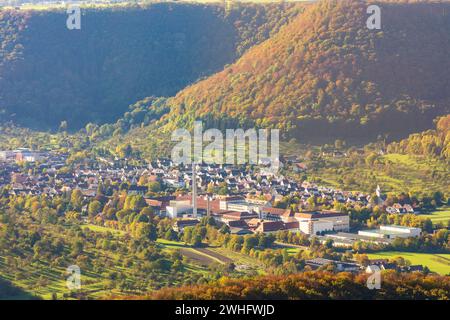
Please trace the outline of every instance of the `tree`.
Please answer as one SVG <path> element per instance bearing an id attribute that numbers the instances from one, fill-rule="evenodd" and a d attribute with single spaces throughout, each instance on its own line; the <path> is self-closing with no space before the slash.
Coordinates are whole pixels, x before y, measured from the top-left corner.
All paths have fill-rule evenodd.
<path id="1" fill-rule="evenodd" d="M 195 234 L 194 238 L 193 236 L 192 246 L 197 247 L 201 246 L 202 244 L 202 238 L 200 234 Z"/>
<path id="2" fill-rule="evenodd" d="M 91 202 L 88 207 L 88 213 L 90 217 L 94 217 L 95 216 L 99 213 L 101 212 L 101 210 L 102 206 L 100 202 L 96 200 L 95 200 Z"/>
<path id="3" fill-rule="evenodd" d="M 436 192 L 433 194 L 433 198 L 437 206 L 440 206 L 442 204 L 443 196 L 442 192 Z"/>
<path id="4" fill-rule="evenodd" d="M 178 239 L 178 234 L 172 229 L 170 229 L 165 233 L 164 238 L 171 241 L 177 241 Z"/>
<path id="5" fill-rule="evenodd" d="M 133 151 L 131 145 L 129 144 L 122 144 L 124 145 L 120 145 L 116 148 L 116 152 L 120 158 L 126 158 L 130 157 Z"/>
<path id="6" fill-rule="evenodd" d="M 134 233 L 133 231 L 135 238 L 144 240 L 146 239 L 151 241 L 155 241 L 157 238 L 157 231 L 156 227 L 152 224 L 143 222 L 138 222 L 133 224 Z"/>
<path id="7" fill-rule="evenodd" d="M 129 195 L 128 197 L 127 195 L 124 205 L 124 209 L 126 210 L 139 211 L 145 207 L 147 206 L 147 205 L 144 198 L 140 195 Z"/>
<path id="8" fill-rule="evenodd" d="M 224 182 L 219 185 L 218 194 L 221 195 L 227 195 L 228 193 L 228 188 L 226 182 Z"/>
<path id="9" fill-rule="evenodd" d="M 228 234 L 230 233 L 230 229 L 228 225 L 224 224 L 220 229 L 220 231 L 219 229 L 220 233 L 224 234 Z"/>
<path id="10" fill-rule="evenodd" d="M 252 249 L 255 248 L 259 245 L 259 241 L 257 237 L 253 236 L 248 236 L 246 237 L 245 237 L 243 246 L 242 250 L 245 252 L 249 252 L 251 248 Z"/>
<path id="11" fill-rule="evenodd" d="M 91 136 L 93 134 L 97 127 L 97 125 L 92 123 L 88 123 L 85 128 L 86 132 L 89 135 L 87 136 Z"/>
<path id="12" fill-rule="evenodd" d="M 356 254 L 355 256 L 355 260 L 360 264 L 364 266 L 368 266 L 370 264 L 370 260 L 367 255 L 363 254 Z"/>
<path id="13" fill-rule="evenodd" d="M 213 182 L 210 182 L 207 187 L 207 193 L 212 194 L 216 193 L 216 188 Z"/>
<path id="14" fill-rule="evenodd" d="M 228 262 L 225 266 L 225 270 L 229 272 L 233 272 L 236 268 L 236 265 L 232 262 Z"/>
<path id="15" fill-rule="evenodd" d="M 83 195 L 81 191 L 82 190 L 76 189 L 72 191 L 71 196 L 71 203 L 74 209 L 81 210 L 82 205 L 83 201 Z"/>
<path id="16" fill-rule="evenodd" d="M 375 162 L 378 157 L 377 154 L 373 153 L 371 153 L 366 157 L 365 161 L 368 167 L 369 166 L 373 166 Z"/>
<path id="17" fill-rule="evenodd" d="M 308 205 L 310 209 L 314 210 L 316 206 L 316 200 L 315 196 L 310 196 L 307 201 Z"/>
<path id="18" fill-rule="evenodd" d="M 71 255 L 73 256 L 77 256 L 82 253 L 84 248 L 83 241 L 79 239 L 75 239 L 72 244 L 72 248 Z"/>
<path id="19" fill-rule="evenodd" d="M 432 233 L 433 231 L 433 224 L 431 220 L 431 219 L 428 218 L 424 220 L 423 223 L 422 227 L 424 231 L 426 231 L 428 233 Z"/>
<path id="20" fill-rule="evenodd" d="M 97 190 L 97 195 L 104 195 L 105 193 L 105 191 L 104 186 L 102 182 L 101 181 L 98 185 Z"/>
<path id="21" fill-rule="evenodd" d="M 148 191 L 151 192 L 157 193 L 161 191 L 162 189 L 161 184 L 157 181 L 153 181 L 148 183 Z"/>
<path id="22" fill-rule="evenodd" d="M 148 217 L 150 221 L 152 221 L 154 217 L 154 211 L 152 207 L 145 207 L 140 211 L 140 215 L 144 215 Z"/>
<path id="23" fill-rule="evenodd" d="M 188 244 L 190 244 L 192 239 L 193 231 L 193 227 L 187 227 L 183 229 L 183 241 Z"/>

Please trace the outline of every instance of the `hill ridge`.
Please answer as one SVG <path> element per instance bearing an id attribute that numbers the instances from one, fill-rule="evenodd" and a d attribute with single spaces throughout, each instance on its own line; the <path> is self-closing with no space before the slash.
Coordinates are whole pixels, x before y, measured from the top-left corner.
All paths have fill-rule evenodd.
<path id="1" fill-rule="evenodd" d="M 450 34 L 434 30 L 450 30 L 450 15 L 441 15 L 441 9 L 450 12 L 450 3 L 398 3 L 382 2 L 383 27 L 379 32 L 366 29 L 367 3 L 354 0 L 325 0 L 310 6 L 275 35 L 262 43 L 253 47 L 234 63 L 218 73 L 187 87 L 167 101 L 173 110 L 164 119 L 168 131 L 178 126 L 189 126 L 196 119 L 202 119 L 208 124 L 216 124 L 222 119 L 233 118 L 237 124 L 249 122 L 258 126 L 282 128 L 292 136 L 335 137 L 351 138 L 363 134 L 369 140 L 381 135 L 387 135 L 394 139 L 402 138 L 411 133 L 432 127 L 433 119 L 448 112 L 450 103 L 450 78 L 446 71 L 450 69 Z"/>

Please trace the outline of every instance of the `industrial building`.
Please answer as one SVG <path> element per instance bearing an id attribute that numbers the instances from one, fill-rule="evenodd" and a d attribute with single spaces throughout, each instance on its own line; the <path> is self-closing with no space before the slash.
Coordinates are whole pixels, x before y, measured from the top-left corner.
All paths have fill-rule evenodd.
<path id="1" fill-rule="evenodd" d="M 394 225 L 379 226 L 381 227 L 378 229 L 364 230 L 358 231 L 358 235 L 372 238 L 383 239 L 407 238 L 414 237 L 419 237 L 422 231 L 421 228 L 417 228 L 409 227 Z"/>

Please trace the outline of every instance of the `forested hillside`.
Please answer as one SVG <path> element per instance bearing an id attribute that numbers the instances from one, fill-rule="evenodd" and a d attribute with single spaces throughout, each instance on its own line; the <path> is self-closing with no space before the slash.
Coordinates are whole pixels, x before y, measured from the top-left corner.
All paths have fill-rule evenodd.
<path id="1" fill-rule="evenodd" d="M 129 105 L 148 96 L 170 96 L 200 78 L 221 70 L 225 64 L 231 63 L 251 46 L 266 39 L 301 10 L 302 5 L 238 5 L 228 12 L 218 5 L 184 4 L 165 3 L 142 7 L 98 9 L 82 9 L 81 30 L 67 30 L 66 25 L 67 14 L 62 11 L 27 11 L 5 10 L 0 12 L 0 120 L 9 121 L 37 129 L 58 128 L 61 121 L 67 121 L 69 128 L 76 129 L 90 122 L 100 123 L 113 122 L 126 111 Z"/>
<path id="2" fill-rule="evenodd" d="M 196 118 L 202 118 L 212 125 L 217 125 L 217 119 L 233 119 L 234 123 L 244 123 L 252 120 L 256 125 L 281 127 L 297 137 L 317 142 L 319 138 L 369 140 L 381 135 L 394 139 L 404 137 L 408 134 L 430 128 L 435 117 L 447 113 L 450 105 L 450 32 L 440 32 L 450 29 L 450 3 L 401 3 L 381 2 L 382 30 L 369 30 L 366 26 L 368 4 L 362 1 L 350 0 L 320 2 L 309 7 L 273 37 L 245 53 L 237 62 L 218 73 L 181 91 L 177 96 L 169 101 L 172 109 L 169 128 L 182 125 L 188 125 Z"/>
<path id="3" fill-rule="evenodd" d="M 153 294 L 149 298 L 154 299 L 187 300 L 206 299 L 235 300 L 246 299 L 261 300 L 284 299 L 298 299 L 302 300 L 311 299 L 444 299 L 449 299 L 449 291 L 450 287 L 449 278 L 435 275 L 411 274 L 405 274 L 387 273 L 383 275 L 383 284 L 380 290 L 369 290 L 366 285 L 367 275 L 353 275 L 349 273 L 342 273 L 338 275 L 326 272 L 307 272 L 293 275 L 281 277 L 267 276 L 250 279 L 222 279 L 214 283 L 206 285 L 164 289 Z"/>
<path id="4" fill-rule="evenodd" d="M 450 115 L 446 115 L 436 120 L 436 129 L 410 135 L 408 138 L 397 143 L 393 143 L 388 146 L 388 151 L 392 153 L 397 153 L 413 155 L 421 155 L 439 158 L 450 162 Z"/>

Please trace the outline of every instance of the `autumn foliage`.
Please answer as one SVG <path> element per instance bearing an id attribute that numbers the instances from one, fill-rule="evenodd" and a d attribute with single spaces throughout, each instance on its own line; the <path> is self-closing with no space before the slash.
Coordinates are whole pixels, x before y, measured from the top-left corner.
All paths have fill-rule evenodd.
<path id="1" fill-rule="evenodd" d="M 413 155 L 422 155 L 440 158 L 445 160 L 450 161 L 450 114 L 436 120 L 436 129 L 410 135 L 408 138 L 397 143 L 393 143 L 388 147 L 387 151 Z"/>
<path id="2" fill-rule="evenodd" d="M 301 6 L 290 4 L 284 8 L 280 3 L 264 6 L 250 4 L 237 7 L 226 13 L 222 6 L 188 3 L 153 3 L 149 5 L 83 9 L 81 30 L 73 31 L 66 28 L 66 10 L 0 10 L 0 122 L 12 120 L 16 124 L 42 130 L 50 128 L 56 129 L 63 120 L 69 129 L 79 129 L 89 122 L 98 123 L 113 122 L 126 112 L 129 105 L 148 96 L 171 96 L 198 79 L 221 70 L 225 64 L 234 62 L 248 48 L 265 40 L 298 13 Z"/>
<path id="3" fill-rule="evenodd" d="M 412 299 L 450 299 L 450 276 L 425 275 L 420 273 L 401 274 L 393 272 L 382 273 L 381 290 L 369 290 L 366 284 L 368 275 L 364 274 L 355 275 L 348 273 L 340 273 L 336 274 L 322 271 L 310 271 L 288 276 L 265 276 L 248 279 L 235 279 L 223 278 L 214 283 L 186 287 L 162 289 L 145 298 L 150 299 L 182 299 L 186 300 L 195 299 L 289 299 Z"/>
<path id="4" fill-rule="evenodd" d="M 170 118 L 177 125 L 187 125 L 197 117 L 214 123 L 214 119 L 235 118 L 239 124 L 251 120 L 258 126 L 279 127 L 297 135 L 344 137 L 364 136 L 373 138 L 380 134 L 389 134 L 393 137 L 399 137 L 431 127 L 433 118 L 448 112 L 450 97 L 449 77 L 450 63 L 450 3 L 381 3 L 382 15 L 382 30 L 369 30 L 366 26 L 368 4 L 364 1 L 348 0 L 326 0 L 310 6 L 270 39 L 252 48 L 237 61 L 220 72 L 183 90 L 170 102 L 173 109 Z"/>

